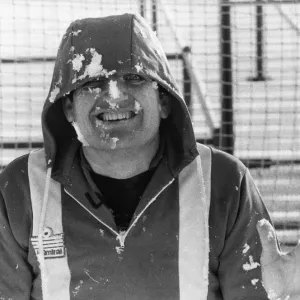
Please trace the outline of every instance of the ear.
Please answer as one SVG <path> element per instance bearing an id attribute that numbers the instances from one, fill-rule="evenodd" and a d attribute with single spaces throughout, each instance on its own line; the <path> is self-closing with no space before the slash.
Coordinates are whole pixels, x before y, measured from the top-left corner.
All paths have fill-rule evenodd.
<path id="1" fill-rule="evenodd" d="M 170 99 L 169 95 L 163 94 L 160 100 L 160 106 L 161 110 L 160 111 L 160 115 L 162 119 L 166 119 L 169 115 L 171 110 L 170 105 Z"/>
<path id="2" fill-rule="evenodd" d="M 71 100 L 67 95 L 64 99 L 62 99 L 63 110 L 66 117 L 69 122 L 73 122 L 74 121 L 73 104 Z"/>

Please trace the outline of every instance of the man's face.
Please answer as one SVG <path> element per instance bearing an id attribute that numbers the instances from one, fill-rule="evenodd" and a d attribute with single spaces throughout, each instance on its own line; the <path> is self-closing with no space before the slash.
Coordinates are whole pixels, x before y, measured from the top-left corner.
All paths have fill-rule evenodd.
<path id="1" fill-rule="evenodd" d="M 68 121 L 72 122 L 79 139 L 84 145 L 103 150 L 138 147 L 146 145 L 158 137 L 159 127 L 161 118 L 165 118 L 169 115 L 166 100 L 159 99 L 159 95 L 156 82 L 150 80 L 135 74 L 126 73 L 124 74 L 115 74 L 109 78 L 103 77 L 96 81 L 90 82 L 73 92 L 73 102 L 67 99 L 64 104 L 65 111 Z"/>

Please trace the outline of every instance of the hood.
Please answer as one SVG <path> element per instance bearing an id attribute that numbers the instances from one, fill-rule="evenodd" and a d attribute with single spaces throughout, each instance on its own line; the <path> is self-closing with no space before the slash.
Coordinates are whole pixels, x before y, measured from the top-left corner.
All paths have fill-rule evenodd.
<path id="1" fill-rule="evenodd" d="M 54 173 L 61 169 L 61 163 L 67 159 L 66 154 L 69 150 L 70 145 L 78 142 L 76 132 L 66 119 L 62 107 L 62 98 L 85 83 L 96 79 L 101 76 L 109 76 L 115 72 L 129 71 L 133 73 L 148 77 L 154 80 L 170 94 L 171 112 L 168 118 L 162 121 L 161 126 L 168 142 L 171 160 L 170 167 L 173 171 L 181 168 L 187 161 L 191 161 L 196 155 L 196 144 L 191 121 L 187 107 L 175 81 L 170 71 L 166 56 L 156 35 L 141 16 L 133 14 L 124 14 L 98 18 L 90 18 L 73 21 L 63 36 L 59 47 L 50 89 L 43 108 L 42 117 L 42 126 L 47 165 L 52 167 Z"/>

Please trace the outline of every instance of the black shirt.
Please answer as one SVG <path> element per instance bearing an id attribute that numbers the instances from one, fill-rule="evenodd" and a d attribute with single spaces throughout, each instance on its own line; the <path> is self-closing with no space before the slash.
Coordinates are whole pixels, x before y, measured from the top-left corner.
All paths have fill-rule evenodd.
<path id="1" fill-rule="evenodd" d="M 88 163 L 81 148 L 80 152 L 82 167 L 86 177 L 91 177 L 92 181 L 91 185 L 94 186 L 94 189 L 100 191 L 102 195 L 103 202 L 111 211 L 114 217 L 116 225 L 119 230 L 126 230 L 128 227 L 140 200 L 157 167 L 163 156 L 165 148 L 165 140 L 161 134 L 159 148 L 147 171 L 130 178 L 124 179 L 117 179 L 101 175 L 94 172 Z"/>
<path id="2" fill-rule="evenodd" d="M 117 226 L 119 230 L 126 230 L 129 225 L 133 215 L 146 187 L 150 180 L 156 168 L 152 168 L 142 173 L 130 178 L 124 179 L 117 179 L 108 177 L 95 173 L 91 171 L 90 174 L 94 182 L 98 188 L 101 192 L 104 198 L 104 203 L 112 212 Z"/>

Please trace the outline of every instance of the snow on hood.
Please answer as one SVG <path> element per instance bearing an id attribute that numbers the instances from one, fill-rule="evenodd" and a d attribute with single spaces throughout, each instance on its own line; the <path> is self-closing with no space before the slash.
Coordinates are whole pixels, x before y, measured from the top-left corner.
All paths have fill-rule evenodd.
<path id="1" fill-rule="evenodd" d="M 62 38 L 59 48 L 53 74 L 51 86 L 43 108 L 42 119 L 42 125 L 46 155 L 46 160 L 53 164 L 63 156 L 67 145 L 76 138 L 76 133 L 72 125 L 68 123 L 63 113 L 62 104 L 62 98 L 85 83 L 96 79 L 101 76 L 108 77 L 116 72 L 128 71 L 152 78 L 171 95 L 171 115 L 161 123 L 171 129 L 166 131 L 173 141 L 176 155 L 182 155 L 192 152 L 195 147 L 195 139 L 189 114 L 183 98 L 171 73 L 167 59 L 162 47 L 155 34 L 146 22 L 141 16 L 133 14 L 124 14 L 98 18 L 92 18 L 76 20 L 71 24 Z"/>

